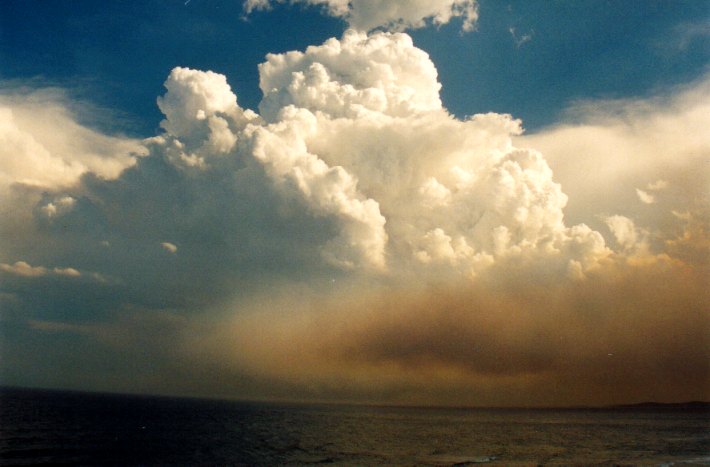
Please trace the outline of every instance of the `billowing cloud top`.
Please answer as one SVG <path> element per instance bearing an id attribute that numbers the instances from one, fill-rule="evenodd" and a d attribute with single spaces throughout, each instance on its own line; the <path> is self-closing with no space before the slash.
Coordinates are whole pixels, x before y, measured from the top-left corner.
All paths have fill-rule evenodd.
<path id="1" fill-rule="evenodd" d="M 363 31 L 369 31 L 376 28 L 382 28 L 399 31 L 410 28 L 419 28 L 430 22 L 436 25 L 447 24 L 453 17 L 461 17 L 463 21 L 462 28 L 466 32 L 472 30 L 477 19 L 477 4 L 475 0 L 291 0 L 292 3 L 303 3 L 309 5 L 322 5 L 330 15 L 344 19 L 351 28 Z M 273 0 L 247 0 L 244 4 L 244 9 L 247 14 L 255 10 L 270 8 Z M 274 0 L 278 3 L 286 0 Z"/>
<path id="2" fill-rule="evenodd" d="M 304 51 L 269 56 L 260 68 L 263 97 L 259 115 L 241 109 L 222 75 L 176 67 L 166 82 L 167 93 L 158 103 L 166 118 L 161 125 L 167 133 L 154 141 L 154 148 L 179 167 L 210 171 L 212 160 L 229 154 L 258 163 L 279 196 L 299 202 L 314 216 L 328 218 L 336 234 L 322 246 L 325 259 L 343 268 L 371 268 L 379 270 L 444 265 L 468 274 L 493 263 L 496 257 L 518 256 L 531 259 L 538 254 L 559 258 L 559 267 L 578 276 L 609 254 L 601 235 L 585 226 L 565 227 L 562 210 L 568 200 L 553 179 L 551 170 L 539 152 L 513 147 L 511 136 L 522 133 L 519 122 L 506 115 L 479 115 L 462 122 L 448 114 L 441 104 L 436 70 L 426 54 L 413 45 L 410 37 L 401 33 L 365 33 L 348 30 L 341 40 L 332 39 Z"/>

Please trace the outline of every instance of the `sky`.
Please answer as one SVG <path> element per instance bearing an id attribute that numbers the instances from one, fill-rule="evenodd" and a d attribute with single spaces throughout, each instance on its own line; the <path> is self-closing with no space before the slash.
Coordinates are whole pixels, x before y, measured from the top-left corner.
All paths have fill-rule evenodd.
<path id="1" fill-rule="evenodd" d="M 134 2 L 9 2 L 0 6 L 0 385 L 244 399 L 459 406 L 562 406 L 710 400 L 710 46 L 710 9 L 706 2 L 609 1 L 371 0 L 161 0 Z"/>

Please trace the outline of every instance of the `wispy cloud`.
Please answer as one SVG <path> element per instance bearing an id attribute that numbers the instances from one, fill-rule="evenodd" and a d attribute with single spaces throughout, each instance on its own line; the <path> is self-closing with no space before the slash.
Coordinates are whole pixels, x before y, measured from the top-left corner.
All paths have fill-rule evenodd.
<path id="1" fill-rule="evenodd" d="M 526 43 L 531 41 L 533 37 L 534 33 L 533 31 L 528 32 L 521 35 L 518 35 L 515 28 L 511 26 L 508 30 L 511 35 L 514 42 L 518 49 Z"/>
<path id="2" fill-rule="evenodd" d="M 4 142 L 0 150 L 3 163 L 0 167 L 0 190 L 13 183 L 21 183 L 50 189 L 69 186 L 77 182 L 80 176 L 88 172 L 107 178 L 115 178 L 127 167 L 133 165 L 138 154 L 145 154 L 145 149 L 134 139 L 101 134 L 78 123 L 66 95 L 57 89 L 31 90 L 6 87 L 0 94 L 0 136 Z"/>
<path id="3" fill-rule="evenodd" d="M 646 204 L 653 204 L 655 201 L 655 197 L 647 192 L 640 189 L 636 188 L 636 192 L 638 197 L 640 201 Z"/>

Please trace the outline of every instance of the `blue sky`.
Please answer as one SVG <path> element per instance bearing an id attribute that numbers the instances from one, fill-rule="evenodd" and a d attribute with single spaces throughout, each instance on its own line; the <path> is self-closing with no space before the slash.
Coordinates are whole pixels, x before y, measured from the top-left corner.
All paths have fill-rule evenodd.
<path id="1" fill-rule="evenodd" d="M 650 95 L 667 87 L 691 81 L 706 72 L 709 55 L 707 44 L 708 3 L 701 1 L 479 1 L 480 18 L 474 32 L 461 33 L 459 20 L 437 28 L 432 27 L 411 32 L 417 45 L 429 53 L 439 72 L 445 107 L 458 116 L 490 111 L 510 113 L 523 120 L 530 131 L 555 123 L 568 103 L 581 99 L 615 98 Z M 60 2 L 3 2 L 0 20 L 0 79 L 65 87 L 79 97 L 124 115 L 125 131 L 146 137 L 154 132 L 162 116 L 154 103 L 168 72 L 176 65 L 225 73 L 242 106 L 255 109 L 260 99 L 257 68 L 267 53 L 301 49 L 341 34 L 346 23 L 320 13 L 322 8 L 280 5 L 269 12 L 255 12 L 245 21 L 241 2 L 234 0 L 151 1 L 100 4 L 90 1 Z"/>
<path id="2" fill-rule="evenodd" d="M 710 399 L 707 335 L 710 262 L 710 73 L 710 13 L 707 2 L 604 1 L 374 0 L 215 0 L 116 2 L 10 1 L 0 2 L 0 332 L 0 384 L 24 386 L 251 399 L 497 406 L 581 405 Z"/>

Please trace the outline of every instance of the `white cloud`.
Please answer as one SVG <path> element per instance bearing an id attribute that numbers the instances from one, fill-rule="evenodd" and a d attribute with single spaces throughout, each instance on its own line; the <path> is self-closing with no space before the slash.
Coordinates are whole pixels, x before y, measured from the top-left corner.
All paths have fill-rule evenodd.
<path id="1" fill-rule="evenodd" d="M 606 224 L 614 235 L 615 239 L 623 248 L 628 249 L 634 248 L 639 240 L 639 236 L 635 226 L 632 220 L 623 216 L 615 215 L 606 219 Z"/>
<path id="2" fill-rule="evenodd" d="M 49 219 L 51 219 L 60 216 L 72 210 L 76 203 L 76 199 L 70 196 L 60 196 L 52 201 L 48 202 L 40 207 L 40 212 Z"/>
<path id="3" fill-rule="evenodd" d="M 81 276 L 81 273 L 77 270 L 73 268 L 53 268 L 52 272 L 58 275 L 64 276 L 75 277 Z"/>
<path id="4" fill-rule="evenodd" d="M 270 4 L 270 0 L 245 0 L 243 8 L 246 13 L 248 14 L 256 10 L 263 10 L 270 9 L 271 5 Z"/>
<path id="5" fill-rule="evenodd" d="M 39 277 L 49 275 L 53 275 L 73 277 L 78 277 L 82 274 L 77 270 L 73 268 L 64 268 L 56 267 L 52 269 L 42 266 L 32 266 L 26 262 L 22 261 L 18 261 L 13 264 L 0 263 L 0 270 L 4 271 L 13 275 L 25 277 Z"/>
<path id="6" fill-rule="evenodd" d="M 225 76 L 209 71 L 205 72 L 178 67 L 173 69 L 165 83 L 168 92 L 163 96 L 158 98 L 158 105 L 165 117 L 160 126 L 173 138 L 167 143 L 163 137 L 151 138 L 147 143 L 166 144 L 168 159 L 183 167 L 204 168 L 210 159 L 230 152 L 237 143 L 236 132 L 244 128 L 247 122 L 258 118 L 253 112 L 243 110 L 238 106 L 236 97 L 227 83 Z"/>
<path id="7" fill-rule="evenodd" d="M 453 17 L 461 17 L 463 21 L 462 30 L 467 31 L 472 30 L 478 17 L 476 0 L 402 0 L 398 1 L 386 0 L 351 0 L 349 12 L 344 16 L 352 27 L 363 30 L 369 30 L 381 26 L 391 29 L 402 30 L 408 28 L 418 28 L 423 26 L 429 21 L 435 25 L 447 24 Z"/>
<path id="8" fill-rule="evenodd" d="M 260 86 L 264 96 L 260 105 L 260 113 L 269 123 L 278 118 L 278 112 L 289 105 L 325 113 L 332 117 L 363 118 L 367 116 L 376 118 L 378 114 L 403 117 L 418 113 L 441 109 L 437 71 L 425 52 L 413 46 L 411 37 L 405 34 L 367 34 L 348 30 L 341 40 L 330 39 L 320 46 L 309 47 L 306 52 L 289 52 L 285 54 L 269 54 L 265 63 L 259 66 L 260 76 Z"/>
<path id="9" fill-rule="evenodd" d="M 706 77 L 653 98 L 581 103 L 574 106 L 567 114 L 570 123 L 560 124 L 537 133 L 517 138 L 516 144 L 541 149 L 570 200 L 564 213 L 571 222 L 587 222 L 601 229 L 598 219 L 605 219 L 614 214 L 622 215 L 649 232 L 649 245 L 652 252 L 661 253 L 666 248 L 665 241 L 675 237 L 682 227 L 672 212 L 688 210 L 701 220 L 707 211 L 710 180 L 707 163 L 710 152 L 710 133 L 706 130 L 710 125 L 710 78 Z"/>
<path id="10" fill-rule="evenodd" d="M 335 217 L 339 222 L 341 233 L 324 245 L 324 255 L 331 262 L 347 269 L 363 265 L 383 269 L 385 265 L 385 247 L 387 236 L 384 230 L 385 218 L 381 215 L 378 202 L 364 197 L 358 190 L 356 179 L 340 166 L 330 167 L 316 155 L 309 152 L 304 140 L 307 133 L 313 130 L 313 116 L 310 112 L 291 108 L 283 113 L 284 121 L 264 127 L 254 129 L 250 135 L 253 140 L 253 156 L 264 165 L 267 174 L 287 196 L 293 191 L 304 200 L 310 210 L 315 214 Z"/>
<path id="11" fill-rule="evenodd" d="M 18 261 L 11 265 L 10 264 L 0 263 L 0 269 L 11 274 L 26 277 L 37 277 L 46 275 L 48 272 L 47 268 L 40 266 L 34 267 L 27 263 L 23 261 Z"/>
<path id="12" fill-rule="evenodd" d="M 191 166 L 206 169 L 205 161 L 215 157 L 215 152 L 228 153 L 239 139 L 245 139 L 246 145 L 241 149 L 250 153 L 241 155 L 261 164 L 276 189 L 286 197 L 295 196 L 304 202 L 311 213 L 317 216 L 328 216 L 336 218 L 342 232 L 323 246 L 323 254 L 331 262 L 345 268 L 350 268 L 363 264 L 379 269 L 384 268 L 384 251 L 386 236 L 383 228 L 384 222 L 376 202 L 364 198 L 357 190 L 357 181 L 341 167 L 331 167 L 309 151 L 304 143 L 305 136 L 315 129 L 313 113 L 287 105 L 273 117 L 274 123 L 264 126 L 262 120 L 252 112 L 239 109 L 224 76 L 215 73 L 176 68 L 166 82 L 167 94 L 158 101 L 167 118 L 162 125 L 167 132 L 165 136 L 153 141 L 155 150 L 165 151 L 167 159 L 181 167 L 192 157 L 197 157 L 200 162 Z M 206 119 L 218 119 L 223 122 L 222 129 L 232 143 L 216 152 L 213 129 L 204 123 Z M 191 155 L 184 155 L 192 147 Z M 181 157 L 174 157 L 177 151 Z"/>
<path id="13" fill-rule="evenodd" d="M 170 253 L 176 253 L 178 249 L 177 246 L 169 242 L 162 242 L 161 245 L 163 249 Z"/>
<path id="14" fill-rule="evenodd" d="M 433 264 L 442 261 L 456 264 L 461 270 L 471 274 L 476 265 L 488 264 L 487 256 L 527 255 L 526 251 L 546 248 L 559 253 L 571 237 L 561 212 L 567 201 L 542 155 L 536 151 L 515 149 L 511 137 L 521 132 L 520 122 L 499 114 L 478 115 L 462 122 L 449 115 L 441 104 L 436 70 L 426 54 L 413 46 L 410 36 L 403 34 L 377 33 L 369 35 L 349 30 L 341 40 L 331 39 L 321 46 L 310 46 L 305 53 L 297 52 L 269 56 L 260 69 L 264 98 L 259 109 L 269 125 L 246 130 L 254 139 L 253 153 L 274 179 L 291 181 L 284 186 L 297 187 L 313 206 L 313 211 L 342 216 L 343 246 L 356 247 L 369 264 L 382 264 L 386 252 L 390 263 L 402 266 L 411 262 Z M 327 178 L 343 194 L 335 197 L 316 189 L 316 174 L 331 173 Z M 602 244 L 599 251 L 589 257 L 606 254 Z M 581 243 L 597 246 L 598 242 Z"/>
<path id="15" fill-rule="evenodd" d="M 108 227 L 120 213 L 136 233 L 174 253 L 190 239 L 239 233 L 234 248 L 247 248 L 245 239 L 264 235 L 257 216 L 245 212 L 246 204 L 263 203 L 260 209 L 277 218 L 298 220 L 303 232 L 299 247 L 319 249 L 326 263 L 347 270 L 386 272 L 390 275 L 430 272 L 474 276 L 489 268 L 515 262 L 538 264 L 552 275 L 582 277 L 611 255 L 602 233 L 608 230 L 623 252 L 638 254 L 640 243 L 661 252 L 664 240 L 678 236 L 676 217 L 662 226 L 674 235 L 657 236 L 644 213 L 628 212 L 629 200 L 638 197 L 644 204 L 679 210 L 678 197 L 671 188 L 683 186 L 701 190 L 697 179 L 683 184 L 687 164 L 698 164 L 707 145 L 704 135 L 678 138 L 680 128 L 702 128 L 706 86 L 702 83 L 666 100 L 671 104 L 659 112 L 657 102 L 631 101 L 604 105 L 625 116 L 623 121 L 594 104 L 579 106 L 576 113 L 592 123 L 560 127 L 521 139 L 521 122 L 502 114 L 479 114 L 462 121 L 452 116 L 441 105 L 436 69 L 426 53 L 415 47 L 407 34 L 348 30 L 341 37 L 303 51 L 269 55 L 259 69 L 263 97 L 258 114 L 241 108 L 223 74 L 177 67 L 166 78 L 166 93 L 157 102 L 164 114 L 163 133 L 145 142 L 152 154 L 129 172 L 137 184 L 130 197 L 122 198 L 120 185 L 108 182 L 105 192 L 122 200 L 118 205 L 98 192 L 81 198 L 86 206 L 77 208 L 78 194 L 59 192 L 43 197 L 35 211 L 49 220 L 72 212 L 66 225 L 92 225 L 81 217 L 93 212 Z M 230 200 L 218 208 L 224 220 L 200 217 L 216 198 Z M 619 219 L 625 219 L 649 234 L 635 240 Z M 114 252 L 121 241 L 102 230 L 92 242 L 110 241 Z M 271 232 L 274 245 L 295 241 L 288 232 Z M 186 236 L 162 243 L 166 231 L 178 228 Z M 144 168 L 162 162 L 179 169 L 176 173 Z M 158 185 L 172 179 L 169 196 Z M 203 236 L 190 235 L 190 229 L 203 229 Z M 546 152 L 526 149 L 538 143 Z M 105 205 L 112 217 L 98 215 Z M 576 150 L 586 157 L 569 158 Z M 292 248 L 294 258 L 303 253 Z M 644 139 L 653 134 L 653 145 Z"/>
<path id="16" fill-rule="evenodd" d="M 655 201 L 655 197 L 651 194 L 647 193 L 647 192 L 637 188 L 636 191 L 637 195 L 641 202 L 645 203 L 646 204 L 653 204 Z"/>
<path id="17" fill-rule="evenodd" d="M 477 2 L 473 0 L 291 0 L 291 3 L 303 3 L 309 5 L 323 6 L 330 15 L 344 19 L 353 28 L 363 31 L 367 31 L 380 27 L 399 31 L 410 28 L 420 28 L 430 23 L 438 26 L 448 23 L 451 19 L 460 17 L 462 21 L 462 30 L 469 31 L 473 29 L 478 17 Z M 270 9 L 273 1 L 284 3 L 286 0 L 247 0 L 244 4 L 244 10 L 248 14 L 255 10 Z"/>
<path id="18" fill-rule="evenodd" d="M 122 170 L 134 164 L 136 155 L 145 153 L 143 147 L 135 140 L 129 138 L 105 135 L 80 124 L 68 108 L 67 99 L 57 90 L 46 89 L 31 91 L 7 90 L 0 92 L 0 188 L 6 189 L 10 184 L 19 183 L 51 189 L 73 185 L 85 173 L 92 172 L 103 178 L 112 179 L 118 177 Z"/>
<path id="19" fill-rule="evenodd" d="M 413 45 L 411 37 L 402 33 L 366 33 L 347 30 L 341 39 L 332 39 L 304 51 L 269 55 L 260 68 L 262 90 L 261 115 L 242 109 L 223 75 L 177 67 L 166 78 L 166 93 L 157 101 L 165 116 L 161 134 L 144 142 L 151 154 L 113 185 L 109 180 L 101 190 L 86 185 L 50 193 L 35 202 L 35 214 L 50 220 L 66 216 L 61 225 L 41 224 L 49 231 L 78 233 L 91 244 L 109 241 L 112 249 L 101 248 L 96 255 L 120 254 L 121 233 L 160 245 L 167 234 L 193 254 L 202 251 L 206 258 L 223 254 L 188 244 L 196 238 L 226 238 L 210 244 L 209 248 L 233 242 L 236 249 L 248 248 L 248 239 L 265 236 L 259 215 L 250 211 L 248 205 L 258 205 L 278 222 L 297 220 L 303 232 L 298 240 L 282 229 L 268 233 L 274 248 L 297 241 L 300 247 L 277 253 L 281 261 L 290 263 L 304 254 L 300 249 L 316 248 L 326 263 L 346 270 L 386 272 L 393 277 L 414 271 L 474 276 L 498 261 L 551 261 L 559 274 L 568 274 L 570 260 L 586 271 L 610 253 L 597 231 L 564 223 L 563 209 L 569 199 L 555 180 L 544 155 L 534 150 L 516 148 L 512 138 L 522 133 L 521 123 L 505 114 L 481 114 L 462 121 L 450 115 L 441 104 L 437 71 L 427 54 Z M 258 247 L 247 254 L 273 256 Z M 25 233 L 11 233 L 16 238 L 31 238 Z M 159 168 L 164 162 L 177 170 Z M 28 230 L 27 221 L 16 221 Z"/>
<path id="20" fill-rule="evenodd" d="M 572 263 L 578 276 L 610 254 L 600 234 L 583 225 L 566 225 L 562 212 L 568 201 L 542 153 L 534 150 L 516 148 L 512 138 L 522 132 L 520 122 L 502 114 L 483 114 L 461 121 L 450 115 L 441 105 L 436 69 L 426 53 L 414 46 L 409 36 L 402 33 L 366 33 L 347 30 L 341 39 L 332 39 L 304 51 L 269 55 L 259 69 L 264 96 L 258 114 L 238 107 L 237 98 L 221 74 L 175 67 L 165 82 L 167 93 L 157 101 L 166 118 L 161 124 L 165 133 L 145 141 L 152 154 L 145 161 L 163 160 L 185 172 L 172 190 L 188 190 L 175 195 L 210 205 L 208 194 L 217 188 L 216 197 L 235 196 L 234 188 L 223 187 L 233 177 L 239 177 L 241 194 L 262 192 L 266 210 L 277 215 L 297 211 L 310 242 L 316 242 L 325 262 L 346 270 L 379 271 L 394 275 L 416 271 L 474 276 L 499 261 L 548 261 L 554 271 L 566 276 Z M 74 206 L 68 194 L 48 198 L 40 209 L 48 218 Z M 230 229 L 259 224 L 241 215 L 220 228 L 200 222 L 194 226 L 209 232 L 216 227 L 228 236 Z M 144 220 L 133 205 L 125 205 L 126 218 L 153 233 L 154 217 L 146 212 Z M 143 182 L 141 196 L 163 197 L 156 180 Z M 275 243 L 292 241 L 288 233 L 277 231 Z M 247 201 L 236 197 L 225 213 Z M 146 199 L 145 208 L 152 212 L 157 204 Z M 181 215 L 169 207 L 179 217 L 161 223 L 179 222 Z M 248 235 L 264 235 L 258 231 L 248 231 Z M 142 165 L 133 171 L 142 175 Z"/>

